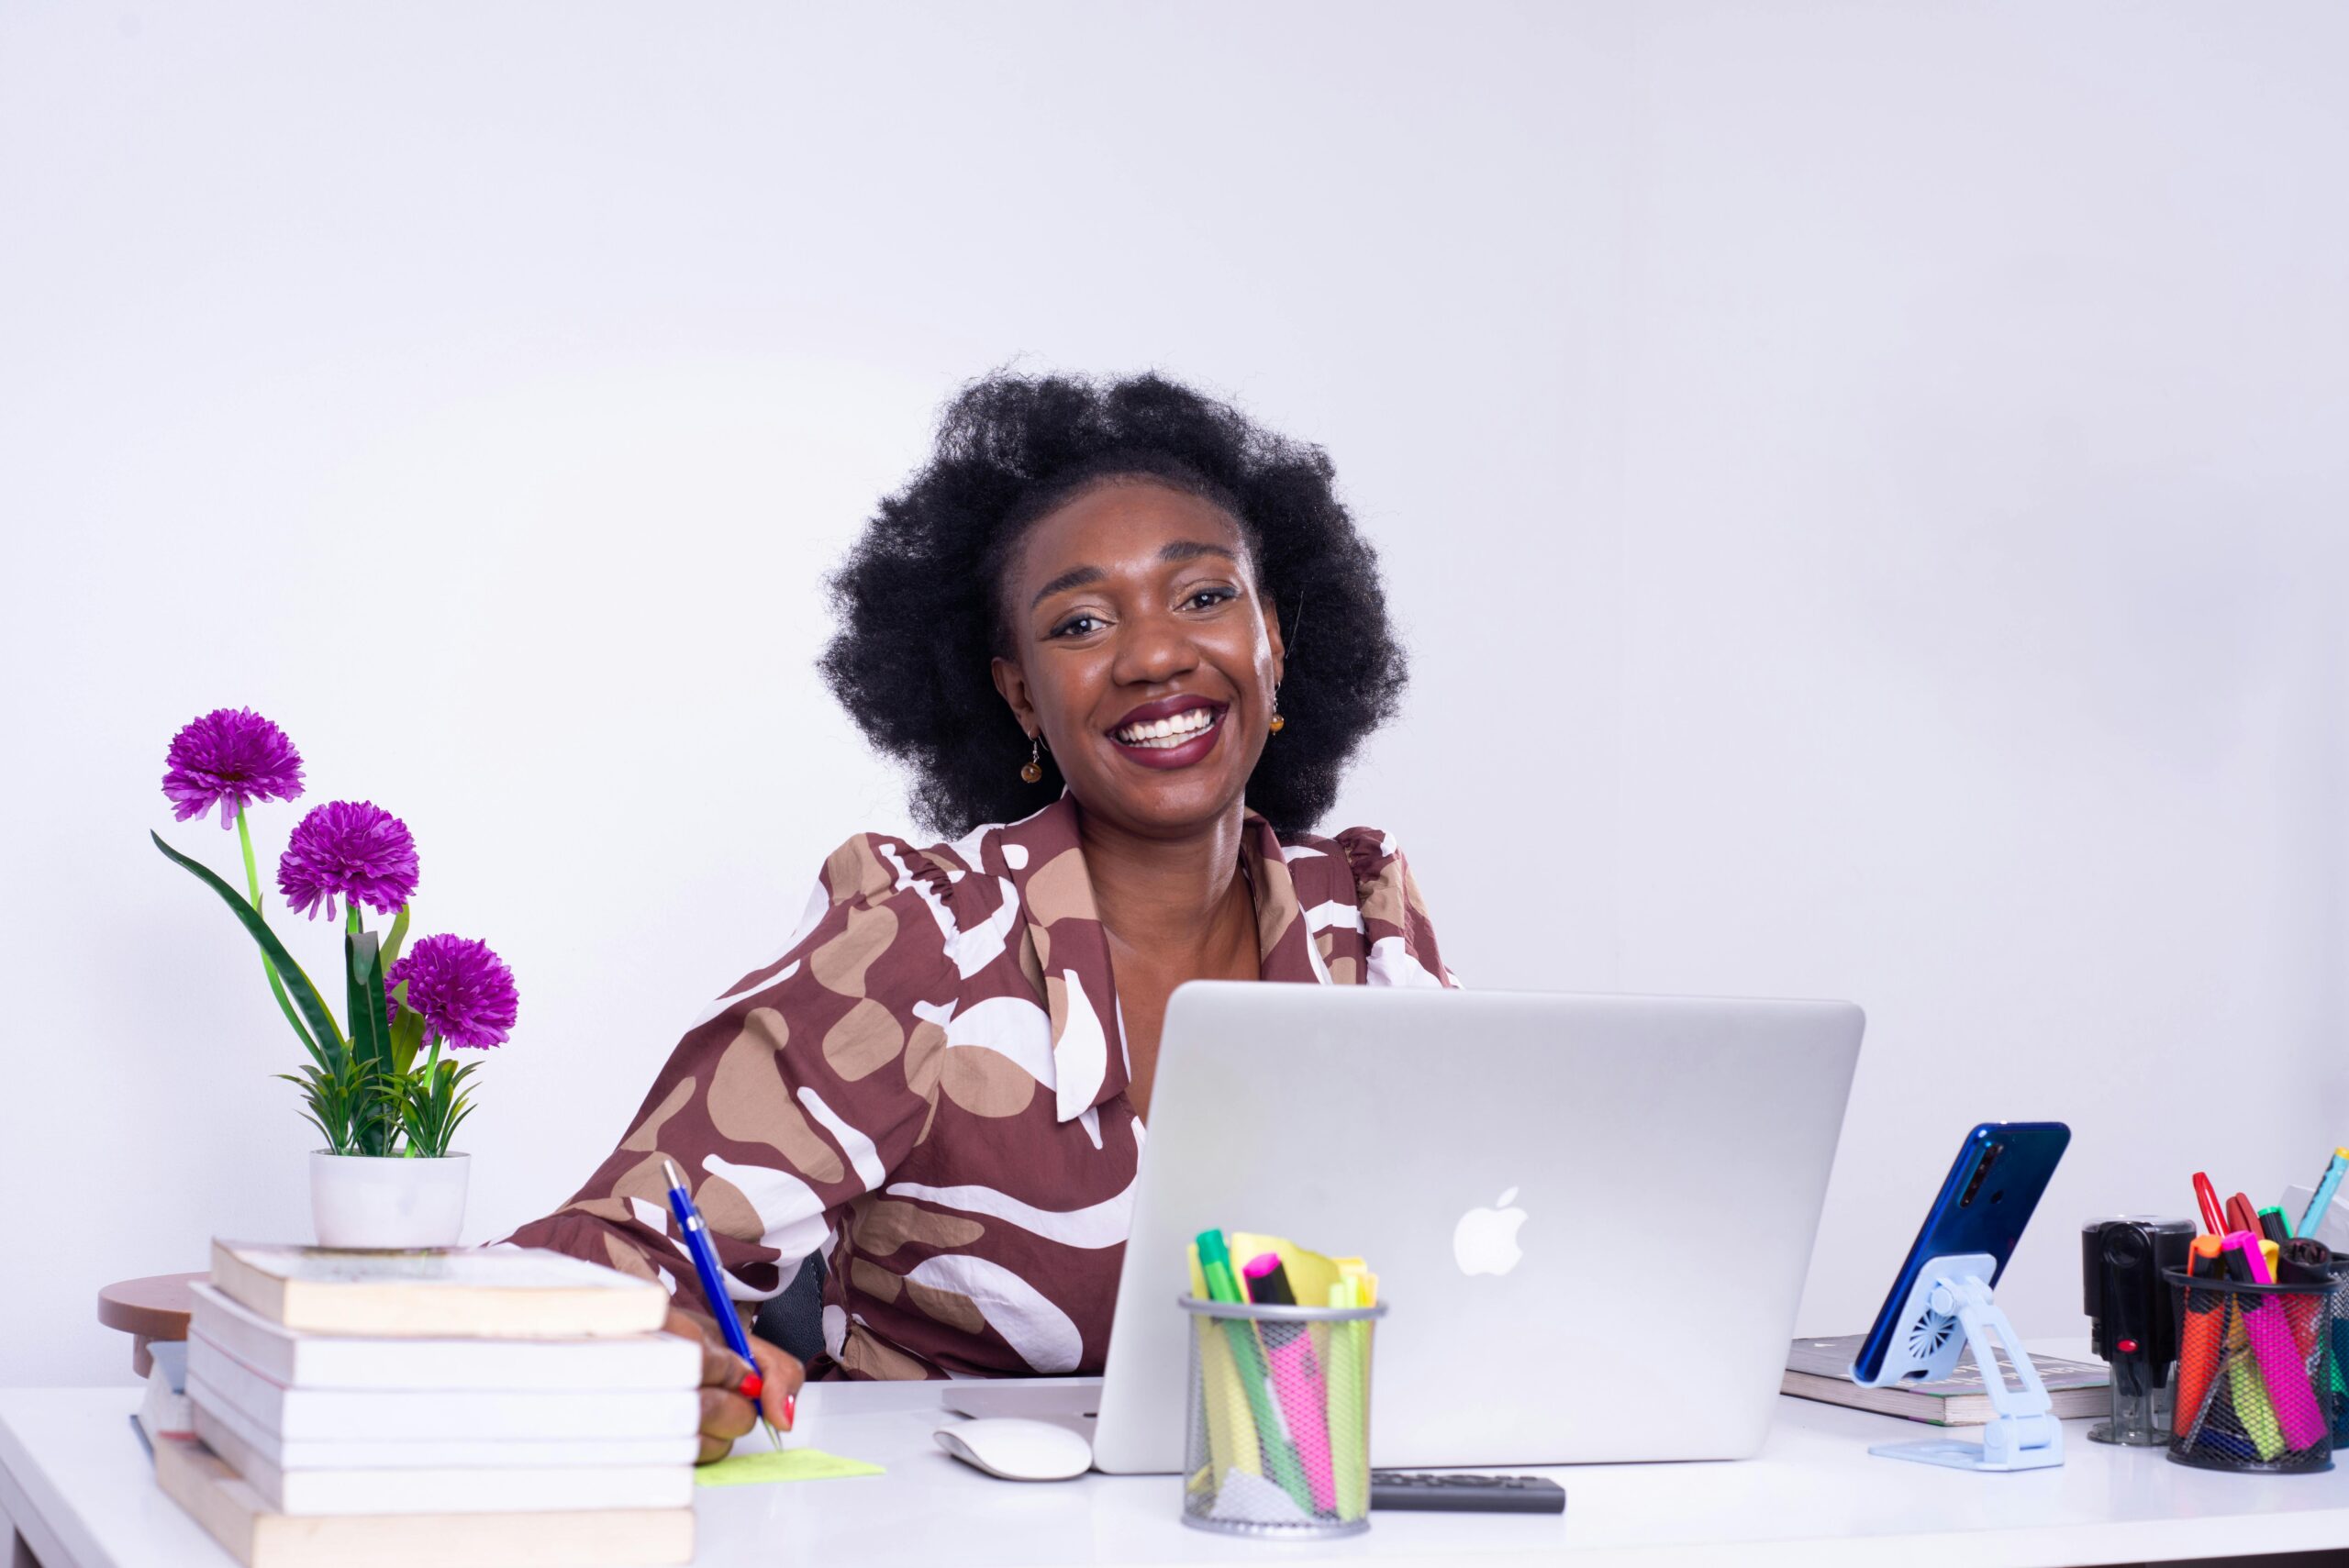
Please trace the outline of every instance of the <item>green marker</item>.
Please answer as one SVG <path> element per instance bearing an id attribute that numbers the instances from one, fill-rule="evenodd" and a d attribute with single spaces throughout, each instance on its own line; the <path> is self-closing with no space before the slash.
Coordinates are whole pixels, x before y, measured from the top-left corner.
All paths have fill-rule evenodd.
<path id="1" fill-rule="evenodd" d="M 1252 1323 L 1242 1319 L 1222 1318 L 1259 1436 L 1267 1472 L 1308 1518 L 1315 1511 L 1303 1465 L 1269 1387 L 1269 1374 Z M 1235 1281 L 1228 1248 L 1219 1229 L 1200 1232 L 1195 1241 L 1212 1300 L 1237 1305 L 1244 1300 Z"/>

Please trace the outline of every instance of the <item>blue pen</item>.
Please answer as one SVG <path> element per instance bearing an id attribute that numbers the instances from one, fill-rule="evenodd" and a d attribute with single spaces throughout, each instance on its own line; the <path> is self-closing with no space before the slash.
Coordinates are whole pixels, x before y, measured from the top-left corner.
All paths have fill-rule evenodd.
<path id="1" fill-rule="evenodd" d="M 2314 1236 L 2321 1221 L 2325 1217 L 2349 1167 L 2349 1147 L 2337 1147 L 2301 1220 L 2294 1234 L 2304 1237 Z"/>
<path id="2" fill-rule="evenodd" d="M 670 1205 L 694 1262 L 702 1291 L 730 1348 L 751 1370 L 743 1390 L 754 1401 L 762 1387 L 758 1367 L 746 1334 L 726 1290 L 722 1273 L 704 1222 L 693 1202 L 680 1170 L 664 1155 L 663 1162 L 669 1187 Z M 776 1451 L 782 1451 L 778 1434 L 762 1412 L 761 1420 Z"/>

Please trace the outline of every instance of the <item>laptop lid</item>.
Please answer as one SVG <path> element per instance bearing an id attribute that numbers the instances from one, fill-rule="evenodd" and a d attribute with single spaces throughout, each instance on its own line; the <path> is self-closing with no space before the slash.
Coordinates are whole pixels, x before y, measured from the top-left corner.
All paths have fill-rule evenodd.
<path id="1" fill-rule="evenodd" d="M 1859 1008 L 1834 1001 L 1726 1000 L 1192 982 L 1170 998 L 1100 1401 L 1096 1463 L 1110 1473 L 1174 1473 L 1182 1467 L 1188 1354 L 1185 1244 L 1207 1228 L 1270 1232 L 1321 1252 L 1365 1258 L 1390 1308 L 1374 1340 L 1372 1462 L 1386 1467 L 1748 1457 L 1761 1446 L 1780 1382 L 1864 1027 Z"/>

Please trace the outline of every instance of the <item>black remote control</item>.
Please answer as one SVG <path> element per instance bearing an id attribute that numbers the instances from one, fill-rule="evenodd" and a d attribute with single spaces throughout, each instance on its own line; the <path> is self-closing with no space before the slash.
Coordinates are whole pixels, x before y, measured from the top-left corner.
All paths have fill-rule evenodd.
<path id="1" fill-rule="evenodd" d="M 1558 1483 L 1541 1477 L 1451 1473 L 1417 1473 L 1375 1470 L 1371 1473 L 1371 1507 L 1376 1509 L 1435 1511 L 1474 1511 L 1561 1514 L 1566 1507 L 1565 1491 Z"/>

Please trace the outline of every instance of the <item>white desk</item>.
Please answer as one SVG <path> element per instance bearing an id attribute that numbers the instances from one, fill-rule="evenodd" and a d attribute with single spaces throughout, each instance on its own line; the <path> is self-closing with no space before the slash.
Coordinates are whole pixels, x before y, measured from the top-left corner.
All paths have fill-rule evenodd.
<path id="1" fill-rule="evenodd" d="M 818 1385 L 802 1406 L 819 1447 L 888 1466 L 885 1477 L 699 1491 L 699 1564 L 916 1565 L 1254 1563 L 1503 1564 L 1800 1564 L 1804 1568 L 2036 1568 L 2349 1548 L 2349 1469 L 2310 1477 L 2216 1476 L 2169 1463 L 2160 1451 L 2116 1450 L 2086 1441 L 2084 1421 L 2067 1424 L 2065 1467 L 2016 1474 L 1972 1474 L 1868 1457 L 1866 1443 L 1918 1431 L 1912 1424 L 1783 1398 L 1764 1455 L 1738 1463 L 1578 1467 L 1554 1472 L 1570 1494 L 1563 1518 L 1379 1513 L 1367 1535 L 1316 1547 L 1230 1540 L 1182 1527 L 1174 1477 L 1093 1477 L 1028 1486 L 990 1480 L 949 1459 L 931 1443 L 937 1385 Z M 44 1568 L 223 1568 L 232 1561 L 152 1485 L 150 1462 L 127 1423 L 138 1389 L 0 1389 L 0 1503 Z"/>

